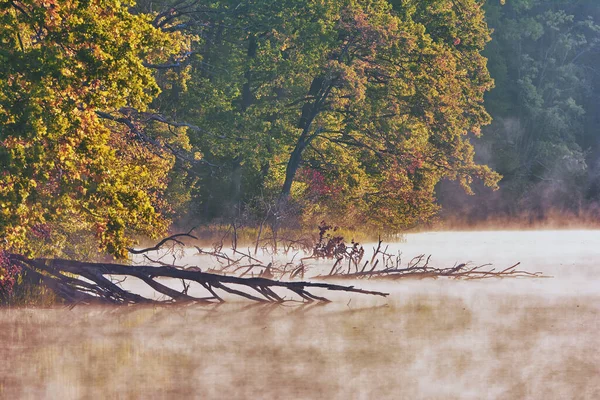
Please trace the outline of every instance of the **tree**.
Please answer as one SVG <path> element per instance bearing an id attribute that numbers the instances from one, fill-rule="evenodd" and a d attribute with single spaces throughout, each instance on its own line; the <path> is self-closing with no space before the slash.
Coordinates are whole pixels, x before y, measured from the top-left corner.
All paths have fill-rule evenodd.
<path id="1" fill-rule="evenodd" d="M 167 173 L 173 163 L 173 156 L 159 146 L 161 142 L 146 135 L 126 118 L 128 108 L 144 111 L 159 92 L 153 73 L 145 64 L 159 64 L 182 51 L 183 42 L 180 34 L 168 34 L 152 26 L 152 17 L 144 14 L 134 15 L 127 9 L 133 3 L 114 0 L 24 0 L 3 2 L 0 6 L 0 199 L 0 247 L 13 251 L 38 254 L 72 253 L 86 249 L 82 244 L 97 243 L 99 249 L 124 257 L 134 234 L 158 235 L 164 232 L 168 222 L 161 214 L 163 192 L 167 184 Z"/>
<path id="2" fill-rule="evenodd" d="M 577 214 L 591 208 L 599 199 L 593 188 L 598 179 L 598 149 L 596 139 L 599 125 L 596 116 L 598 109 L 597 67 L 600 41 L 599 8 L 597 1 L 529 1 L 513 0 L 503 6 L 496 2 L 486 3 L 486 17 L 490 26 L 494 29 L 494 39 L 484 53 L 489 57 L 489 68 L 497 86 L 486 97 L 486 105 L 494 119 L 479 144 L 483 154 L 490 154 L 484 160 L 504 175 L 499 196 L 488 196 L 487 206 L 479 207 L 475 203 L 471 209 L 480 213 L 480 218 L 489 213 L 513 216 L 528 214 L 534 219 L 544 219 L 552 212 Z"/>
<path id="3" fill-rule="evenodd" d="M 476 133 L 490 120 L 482 105 L 484 92 L 492 86 L 481 52 L 489 36 L 479 4 L 474 1 L 448 2 L 398 2 L 394 9 L 385 1 L 358 1 L 342 0 L 323 2 L 272 1 L 261 0 L 242 3 L 231 1 L 207 2 L 197 9 L 187 8 L 189 19 L 172 20 L 172 27 L 184 26 L 200 38 L 195 56 L 190 62 L 190 85 L 184 95 L 183 118 L 203 128 L 193 134 L 191 140 L 211 163 L 225 166 L 222 178 L 207 177 L 201 184 L 212 197 L 218 192 L 210 182 L 230 181 L 231 189 L 219 198 L 233 197 L 238 211 L 240 202 L 249 202 L 262 191 L 284 203 L 310 198 L 318 204 L 315 214 L 354 215 L 356 224 L 367 223 L 386 228 L 405 228 L 431 218 L 436 212 L 434 187 L 441 178 L 458 179 L 466 189 L 475 176 L 493 187 L 500 176 L 473 161 L 473 150 L 465 134 Z M 211 200 L 200 196 L 205 205 Z"/>

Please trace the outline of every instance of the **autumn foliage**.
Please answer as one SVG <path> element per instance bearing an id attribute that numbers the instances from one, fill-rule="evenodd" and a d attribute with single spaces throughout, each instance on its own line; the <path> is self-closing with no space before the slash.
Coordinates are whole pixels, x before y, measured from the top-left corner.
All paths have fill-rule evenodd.
<path id="1" fill-rule="evenodd" d="M 162 235 L 173 219 L 181 223 L 246 219 L 281 224 L 290 207 L 297 221 L 310 225 L 325 218 L 332 221 L 350 220 L 354 228 L 398 231 L 432 220 L 437 211 L 435 187 L 443 179 L 458 180 L 468 192 L 474 178 L 494 188 L 500 176 L 475 160 L 469 134 L 477 135 L 491 119 L 483 106 L 483 95 L 493 85 L 481 53 L 490 36 L 477 0 L 411 1 L 361 0 L 309 1 L 282 0 L 238 1 L 188 1 L 46 0 L 20 0 L 0 4 L 0 233 L 3 249 L 30 255 L 93 256 L 97 249 L 124 258 L 137 237 Z"/>
<path id="2" fill-rule="evenodd" d="M 168 35 L 152 27 L 149 16 L 130 14 L 127 1 L 83 1 L 25 0 L 3 3 L 0 7 L 0 35 L 2 39 L 0 59 L 0 234 L 8 248 L 19 252 L 52 253 L 96 242 L 101 250 L 123 256 L 134 232 L 155 235 L 165 231 L 167 224 L 157 208 L 161 192 L 166 188 L 168 171 L 172 165 L 172 160 L 136 140 L 128 129 L 102 120 L 97 111 L 113 111 L 126 106 L 144 110 L 159 91 L 151 70 L 142 65 L 144 60 L 155 61 L 178 51 L 180 45 Z"/>
<path id="3" fill-rule="evenodd" d="M 17 280 L 18 275 L 21 271 L 20 268 L 10 261 L 9 257 L 7 252 L 0 250 L 0 301 L 1 301 L 8 297 L 12 292 L 12 290 Z"/>

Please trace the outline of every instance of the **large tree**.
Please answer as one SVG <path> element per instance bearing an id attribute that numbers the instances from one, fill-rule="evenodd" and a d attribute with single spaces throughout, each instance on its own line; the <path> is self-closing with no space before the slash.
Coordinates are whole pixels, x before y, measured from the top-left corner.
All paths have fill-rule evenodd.
<path id="1" fill-rule="evenodd" d="M 201 198 L 203 203 L 220 207 L 231 197 L 237 204 L 261 193 L 272 193 L 282 202 L 310 199 L 319 205 L 312 210 L 318 214 L 354 215 L 356 223 L 371 223 L 381 227 L 400 228 L 414 225 L 431 217 L 436 212 L 434 187 L 441 178 L 458 179 L 466 189 L 475 176 L 494 186 L 499 177 L 486 167 L 475 163 L 467 133 L 479 134 L 481 126 L 491 121 L 482 104 L 484 92 L 493 86 L 481 53 L 490 36 L 479 4 L 474 0 L 448 1 L 398 1 L 392 6 L 386 1 L 261 1 L 230 1 L 204 2 L 201 8 L 186 5 L 169 27 L 189 29 L 199 37 L 199 45 L 190 65 L 191 80 L 178 115 L 200 127 L 192 138 L 210 162 L 223 166 L 216 179 L 213 171 L 203 182 L 205 189 Z M 209 199 L 220 192 L 210 181 L 232 188 L 216 201 Z"/>
<path id="2" fill-rule="evenodd" d="M 166 221 L 161 214 L 161 195 L 167 183 L 166 175 L 173 162 L 172 156 L 155 140 L 144 134 L 126 116 L 128 108 L 143 112 L 159 91 L 151 70 L 145 66 L 163 63 L 181 50 L 180 35 L 165 33 L 151 24 L 153 17 L 144 14 L 134 15 L 128 9 L 133 3 L 115 0 L 13 0 L 0 3 L 0 226 L 1 248 L 19 252 L 42 253 L 75 252 L 88 247 L 77 244 L 97 243 L 100 249 L 122 257 L 136 234 L 156 235 L 165 231 Z"/>

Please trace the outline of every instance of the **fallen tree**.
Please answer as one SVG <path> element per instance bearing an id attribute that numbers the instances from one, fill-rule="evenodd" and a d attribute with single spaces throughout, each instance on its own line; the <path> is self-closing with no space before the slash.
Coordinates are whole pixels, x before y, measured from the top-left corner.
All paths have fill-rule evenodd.
<path id="1" fill-rule="evenodd" d="M 70 304 L 85 303 L 133 304 L 140 303 L 221 303 L 230 298 L 240 298 L 261 303 L 279 303 L 287 301 L 326 302 L 330 300 L 312 291 L 341 291 L 387 297 L 388 293 L 364 290 L 349 286 L 327 283 L 322 281 L 337 279 L 385 279 L 389 280 L 408 279 L 443 278 L 468 280 L 494 278 L 537 278 L 548 277 L 541 273 L 518 270 L 520 262 L 501 270 L 491 269 L 491 264 L 473 265 L 466 263 L 456 264 L 452 267 L 438 268 L 429 265 L 431 256 L 420 255 L 403 264 L 402 253 L 390 254 L 380 239 L 367 261 L 362 262 L 366 254 L 365 249 L 357 242 L 345 243 L 342 237 L 330 234 L 331 227 L 324 223 L 319 226 L 319 239 L 309 253 L 298 248 L 294 256 L 282 263 L 264 261 L 235 247 L 229 252 L 223 250 L 223 239 L 210 250 L 204 250 L 189 243 L 186 239 L 198 240 L 191 232 L 176 234 L 162 240 L 154 246 L 142 249 L 129 249 L 130 254 L 143 257 L 143 264 L 128 265 L 124 264 L 87 262 L 61 259 L 28 258 L 22 255 L 0 252 L 2 265 L 5 271 L 20 269 L 26 276 L 47 287 Z M 185 249 L 194 246 L 199 256 L 209 256 L 215 260 L 204 271 L 196 266 L 183 266 L 175 265 L 179 254 L 184 255 Z M 333 265 L 329 271 L 310 278 L 321 282 L 303 281 L 305 274 L 311 267 L 307 261 L 331 258 Z M 144 295 L 125 289 L 120 283 L 129 278 L 135 278 L 142 282 L 141 290 L 151 288 L 153 296 Z M 166 249 L 154 259 L 147 254 Z M 172 263 L 161 261 L 171 255 Z M 147 265 L 147 260 L 155 265 Z"/>
<path id="2" fill-rule="evenodd" d="M 196 256 L 211 256 L 214 262 L 209 271 L 221 275 L 231 275 L 240 277 L 249 276 L 272 279 L 302 279 L 315 266 L 308 263 L 312 260 L 317 261 L 321 259 L 334 260 L 328 273 L 322 273 L 311 278 L 315 280 L 350 279 L 385 279 L 389 280 L 406 279 L 432 279 L 443 278 L 469 280 L 495 278 L 550 278 L 541 272 L 531 272 L 517 269 L 519 262 L 498 271 L 489 264 L 458 263 L 448 267 L 434 267 L 430 265 L 431 255 L 427 256 L 423 254 L 415 256 L 404 264 L 402 258 L 402 253 L 393 254 L 388 252 L 389 245 L 384 245 L 381 237 L 367 260 L 362 262 L 367 254 L 363 246 L 353 240 L 349 243 L 345 242 L 343 237 L 335 233 L 337 228 L 322 222 L 319 226 L 319 237 L 310 251 L 305 248 L 294 248 L 295 252 L 288 260 L 282 263 L 264 261 L 252 255 L 250 249 L 245 252 L 233 247 L 228 251 L 223 250 L 223 240 L 215 244 L 211 250 L 205 250 L 197 246 L 193 246 L 197 251 Z M 173 262 L 177 251 L 182 251 L 186 244 L 179 240 L 183 237 L 197 239 L 190 232 L 186 234 L 178 234 L 162 240 L 158 245 L 143 250 L 129 250 L 134 254 L 141 254 L 160 249 L 166 242 L 174 242 L 169 250 L 161 256 L 173 255 Z M 144 254 L 145 259 L 155 264 L 167 266 L 161 259 L 153 259 Z M 289 254 L 290 246 L 284 253 Z M 271 254 L 278 253 L 273 250 Z"/>
<path id="3" fill-rule="evenodd" d="M 328 275 L 319 275 L 312 278 L 315 279 L 324 280 L 331 279 L 388 279 L 392 280 L 401 279 L 409 279 L 444 278 L 471 280 L 477 279 L 496 278 L 545 278 L 550 277 L 538 272 L 530 272 L 516 269 L 520 264 L 520 262 L 502 270 L 490 269 L 491 264 L 473 265 L 462 263 L 452 267 L 440 268 L 433 267 L 428 265 L 429 256 L 426 260 L 424 254 L 414 258 L 418 261 L 409 263 L 407 267 L 403 268 L 398 267 L 394 268 L 390 267 L 385 267 L 380 269 L 376 269 L 377 263 L 369 269 L 369 262 L 365 263 L 363 267 L 360 271 L 351 272 L 341 271 L 341 267 L 336 270 L 336 265 Z"/>
<path id="4" fill-rule="evenodd" d="M 11 263 L 24 270 L 67 302 L 73 304 L 105 303 L 110 304 L 161 303 L 224 303 L 224 294 L 257 302 L 274 303 L 297 300 L 329 302 L 327 298 L 314 294 L 312 289 L 319 289 L 357 293 L 387 297 L 388 293 L 364 290 L 349 286 L 311 282 L 286 282 L 257 277 L 248 278 L 220 275 L 203 272 L 197 267 L 187 268 L 168 266 L 126 265 L 122 264 L 85 262 L 61 259 L 31 259 L 21 255 L 8 253 L 7 257 Z M 162 295 L 162 299 L 145 296 L 123 289 L 116 277 L 131 277 L 139 279 L 152 289 Z M 160 278 L 170 278 L 180 280 L 182 289 L 175 289 L 158 280 Z M 206 292 L 206 296 L 200 297 L 189 293 L 192 282 L 199 285 Z"/>
<path id="5" fill-rule="evenodd" d="M 515 269 L 520 265 L 520 261 L 502 270 L 491 269 L 492 264 L 473 265 L 469 263 L 462 263 L 449 267 L 437 268 L 429 265 L 431 255 L 427 256 L 423 254 L 413 257 L 404 267 L 402 261 L 402 253 L 392 254 L 387 252 L 387 245 L 383 250 L 381 238 L 370 259 L 362 263 L 364 252 L 362 245 L 357 251 L 358 245 L 354 244 L 350 247 L 344 247 L 342 251 L 334 255 L 335 261 L 328 274 L 315 276 L 313 279 L 325 280 L 330 279 L 387 279 L 391 280 L 402 279 L 448 278 L 468 280 L 494 278 L 545 278 L 550 277 L 540 272 L 531 272 Z"/>

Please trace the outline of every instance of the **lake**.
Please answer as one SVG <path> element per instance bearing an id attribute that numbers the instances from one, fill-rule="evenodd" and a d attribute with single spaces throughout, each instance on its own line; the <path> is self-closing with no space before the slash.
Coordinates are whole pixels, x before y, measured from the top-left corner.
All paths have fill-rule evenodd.
<path id="1" fill-rule="evenodd" d="M 273 306 L 234 302 L 216 306 L 160 307 L 87 307 L 39 309 L 0 309 L 0 398 L 15 399 L 58 398 L 62 399 L 99 398 L 144 399 L 181 398 L 216 399 L 260 398 L 295 399 L 600 399 L 600 231 L 515 231 L 437 232 L 406 235 L 405 242 L 392 244 L 387 252 L 402 251 L 405 260 L 422 253 L 432 254 L 432 266 L 451 266 L 458 262 L 491 263 L 500 270 L 521 261 L 520 269 L 554 276 L 546 279 L 492 279 L 481 281 L 430 280 L 368 281 L 344 282 L 361 288 L 391 292 L 387 299 L 337 292 L 329 304 Z M 183 261 L 204 267 L 209 259 L 196 259 L 188 253 Z"/>

